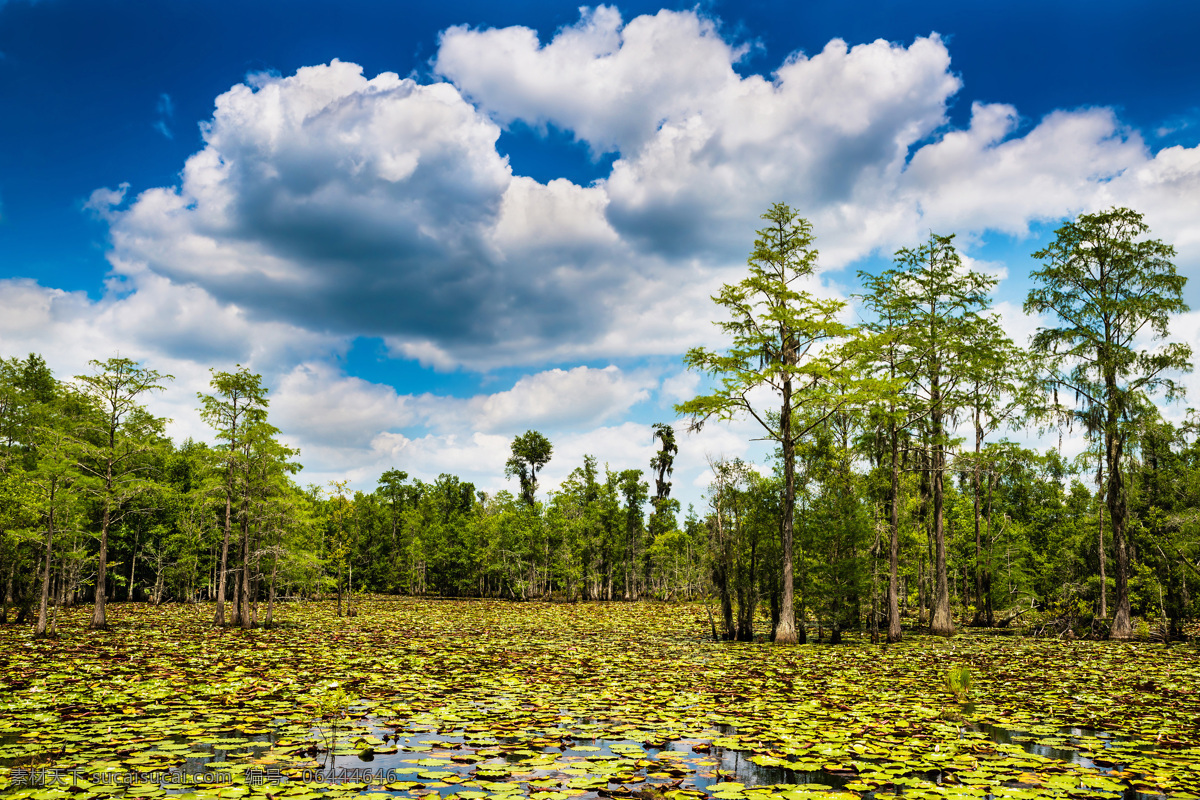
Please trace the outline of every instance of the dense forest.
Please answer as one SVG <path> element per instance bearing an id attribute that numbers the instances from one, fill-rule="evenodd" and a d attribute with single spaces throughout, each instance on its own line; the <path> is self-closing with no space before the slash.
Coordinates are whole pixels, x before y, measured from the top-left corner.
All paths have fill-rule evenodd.
<path id="1" fill-rule="evenodd" d="M 670 490 L 680 425 L 654 425 L 657 452 L 648 464 L 604 464 L 587 456 L 557 489 L 538 495 L 538 473 L 553 456 L 553 444 L 536 430 L 515 438 L 507 470 L 516 490 L 487 494 L 450 474 L 428 483 L 392 468 L 371 492 L 348 491 L 346 482 L 304 487 L 297 479 L 299 453 L 279 442 L 262 378 L 245 368 L 217 372 L 197 403 L 216 444 L 171 441 L 145 401 L 171 379 L 124 357 L 92 362 L 93 372 L 62 381 L 37 354 L 0 362 L 0 574 L 4 622 L 36 624 L 38 635 L 53 635 L 57 608 L 91 603 L 93 628 L 106 626 L 106 601 L 211 602 L 216 625 L 271 626 L 276 602 L 336 596 L 338 614 L 355 615 L 362 593 L 602 601 L 709 599 L 714 636 L 753 639 L 756 618 L 769 617 L 773 637 L 793 642 L 862 628 L 876 640 L 901 638 L 901 621 L 948 635 L 958 626 L 1029 626 L 1058 635 L 1179 637 L 1200 595 L 1200 421 L 1168 423 L 1154 402 L 1182 394 L 1170 376 L 1190 368 L 1188 347 L 1168 341 L 1167 319 L 1185 309 L 1170 247 L 1150 238 L 1139 214 L 1120 208 L 1067 222 L 1039 258 L 1025 310 L 1051 320 L 1026 347 L 1010 342 L 988 304 L 994 280 L 964 267 L 949 236 L 898 252 L 891 271 L 862 275 L 858 302 L 868 319 L 848 325 L 843 303 L 818 298 L 799 288 L 817 263 L 811 226 L 780 204 L 764 216 L 746 279 L 717 295 L 728 351 L 692 350 L 684 362 L 711 377 L 715 392 L 677 407 L 691 429 L 744 414 L 756 419 L 778 446 L 770 465 L 715 459 L 705 507 L 682 509 Z M 1010 430 L 1054 431 L 1084 434 L 1091 446 L 1076 459 L 1030 450 L 1003 437 Z"/>

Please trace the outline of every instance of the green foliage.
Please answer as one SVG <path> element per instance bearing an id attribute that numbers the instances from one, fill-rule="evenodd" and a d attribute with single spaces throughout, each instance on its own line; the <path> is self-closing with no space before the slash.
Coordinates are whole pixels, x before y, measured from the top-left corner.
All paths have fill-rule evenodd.
<path id="1" fill-rule="evenodd" d="M 783 466 L 783 496 L 780 532 L 782 567 L 781 618 L 775 632 L 778 642 L 798 642 L 793 599 L 793 523 L 795 500 L 795 445 L 839 408 L 853 403 L 857 397 L 844 356 L 829 351 L 833 345 L 855 335 L 855 330 L 838 319 L 845 302 L 822 299 L 800 288 L 802 281 L 814 272 L 817 258 L 811 224 L 784 203 L 776 203 L 762 217 L 769 225 L 759 230 L 748 263 L 748 276 L 735 284 L 726 284 L 713 299 L 728 318 L 715 323 L 732 341 L 723 354 L 700 347 L 689 350 L 683 361 L 688 368 L 709 375 L 720 384 L 714 393 L 699 396 L 674 407 L 677 413 L 691 417 L 691 429 L 697 432 L 708 419 L 727 420 L 746 415 L 757 421 L 768 437 L 780 444 Z M 763 407 L 750 398 L 765 388 L 779 401 L 777 407 Z"/>
<path id="2" fill-rule="evenodd" d="M 945 675 L 945 682 L 948 689 L 959 702 L 966 702 L 969 698 L 972 685 L 972 677 L 970 668 L 966 666 L 958 666 L 948 669 Z"/>
<path id="3" fill-rule="evenodd" d="M 531 507 L 536 504 L 537 474 L 551 458 L 553 449 L 551 443 L 544 435 L 537 431 L 531 430 L 513 440 L 510 459 L 506 463 L 505 478 L 517 476 L 519 480 L 523 499 Z"/>
<path id="4" fill-rule="evenodd" d="M 655 438 L 661 441 L 661 449 L 651 458 L 650 466 L 655 478 L 655 493 L 652 499 L 653 509 L 648 525 L 648 530 L 651 543 L 655 543 L 661 535 L 675 528 L 674 512 L 678 507 L 678 502 L 672 504 L 669 497 L 672 483 L 668 480 L 673 471 L 675 455 L 679 452 L 673 427 L 664 423 L 656 423 L 653 427 Z"/>
<path id="5" fill-rule="evenodd" d="M 1084 214 L 1060 227 L 1053 242 L 1033 255 L 1044 263 L 1031 277 L 1037 282 L 1025 301 L 1025 312 L 1052 313 L 1060 326 L 1040 328 L 1032 340 L 1033 350 L 1045 357 L 1043 384 L 1052 392 L 1053 403 L 1045 413 L 1081 423 L 1088 432 L 1103 436 L 1105 491 L 1112 532 L 1115 558 L 1116 593 L 1112 637 L 1128 638 L 1131 634 L 1130 572 L 1127 536 L 1128 496 L 1123 473 L 1123 461 L 1133 425 L 1143 420 L 1149 408 L 1143 397 L 1162 390 L 1170 400 L 1182 395 L 1182 389 L 1169 372 L 1191 369 L 1191 346 L 1170 341 L 1152 349 L 1138 349 L 1144 339 L 1159 340 L 1167 338 L 1169 315 L 1187 311 L 1181 295 L 1187 278 L 1177 273 L 1173 263 L 1174 249 L 1158 240 L 1142 238 L 1150 231 L 1141 214 L 1127 208 L 1115 208 L 1096 214 Z M 1059 403 L 1059 390 L 1075 395 L 1076 408 L 1071 409 Z"/>
<path id="6" fill-rule="evenodd" d="M 319 687 L 308 696 L 306 704 L 314 708 L 313 726 L 322 738 L 328 753 L 336 750 L 338 724 L 347 717 L 350 707 L 358 702 L 338 681 L 329 681 Z"/>
<path id="7" fill-rule="evenodd" d="M 80 484 L 98 498 L 101 507 L 100 540 L 97 564 L 97 581 L 94 599 L 93 628 L 106 627 L 105 583 L 108 578 L 107 546 L 110 529 L 122 520 L 137 496 L 152 490 L 154 484 L 144 476 L 151 465 L 150 450 L 164 445 L 165 419 L 153 417 L 141 404 L 142 396 L 149 392 L 163 390 L 162 381 L 174 379 L 126 358 L 114 357 L 102 362 L 94 359 L 88 363 L 97 371 L 93 374 L 76 376 L 80 394 L 89 405 L 91 413 L 81 415 L 76 430 L 77 461 L 84 474 Z"/>
<path id="8" fill-rule="evenodd" d="M 790 445 L 805 431 L 791 432 L 792 391 L 805 392 L 805 398 L 833 398 L 822 394 L 839 365 L 820 356 L 822 344 L 851 335 L 852 329 L 837 320 L 845 302 L 821 299 L 799 287 L 803 279 L 812 274 L 817 260 L 811 224 L 785 204 L 777 203 L 763 216 L 770 226 L 759 230 L 749 261 L 749 275 L 737 284 L 726 284 L 713 299 L 730 318 L 715 323 L 732 341 L 724 354 L 695 347 L 683 357 L 686 367 L 712 376 L 720 383 L 717 392 L 700 396 L 676 406 L 677 413 L 691 417 L 694 430 L 711 418 L 726 420 L 747 414 L 756 420 L 773 440 Z M 772 417 L 765 408 L 757 408 L 750 399 L 751 391 L 766 386 L 782 397 L 785 414 Z M 847 399 L 826 404 L 833 408 L 846 403 Z M 798 405 L 809 405 L 808 399 L 796 401 Z"/>
<path id="9" fill-rule="evenodd" d="M 764 584 L 773 584 L 779 558 L 777 535 L 781 488 L 778 482 L 764 477 L 740 459 L 711 461 L 713 476 L 708 493 L 711 515 L 707 521 L 710 576 L 721 606 L 721 635 L 726 639 L 748 641 L 755 637 L 754 622 L 759 605 L 764 596 Z"/>

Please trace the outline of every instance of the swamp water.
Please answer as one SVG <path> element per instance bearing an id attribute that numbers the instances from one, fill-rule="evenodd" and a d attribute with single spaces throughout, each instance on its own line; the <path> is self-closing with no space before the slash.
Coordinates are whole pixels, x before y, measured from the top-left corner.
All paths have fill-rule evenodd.
<path id="1" fill-rule="evenodd" d="M 774 764 L 781 759 L 717 745 L 737 730 L 721 724 L 711 731 L 713 737 L 649 743 L 626 739 L 590 738 L 568 729 L 535 739 L 484 735 L 461 730 L 397 731 L 378 720 L 366 719 L 338 730 L 333 752 L 291 742 L 278 749 L 306 759 L 307 767 L 284 769 L 281 787 L 296 787 L 284 795 L 295 800 L 310 800 L 330 792 L 372 793 L 380 796 L 453 796 L 467 800 L 505 800 L 529 794 L 539 800 L 614 798 L 685 798 L 708 795 L 719 800 L 797 800 L 825 796 L 875 798 L 926 795 L 931 786 L 953 795 L 955 788 L 976 787 L 969 796 L 984 798 L 1037 797 L 1039 784 L 1013 780 L 999 782 L 1004 791 L 992 793 L 985 787 L 997 785 L 986 772 L 976 780 L 976 767 L 955 756 L 940 764 L 940 747 L 918 759 L 832 758 L 825 763 L 803 760 Z M 1055 789 L 1073 789 L 1072 794 L 1128 800 L 1160 800 L 1167 795 L 1137 789 L 1137 776 L 1122 769 L 1139 750 L 1125 748 L 1127 740 L 1097 730 L 1069 727 L 1037 732 L 1012 730 L 984 723 L 964 723 L 958 727 L 959 739 L 967 744 L 986 743 L 1011 760 L 1019 752 L 1035 759 L 1038 771 L 1059 774 Z M 223 759 L 231 756 L 216 744 L 211 759 L 193 752 L 185 769 L 212 770 L 234 766 Z M 243 746 L 265 754 L 271 743 L 266 738 Z M 1035 767 L 1017 756 L 1016 766 Z M 326 728 L 317 740 L 330 735 Z"/>

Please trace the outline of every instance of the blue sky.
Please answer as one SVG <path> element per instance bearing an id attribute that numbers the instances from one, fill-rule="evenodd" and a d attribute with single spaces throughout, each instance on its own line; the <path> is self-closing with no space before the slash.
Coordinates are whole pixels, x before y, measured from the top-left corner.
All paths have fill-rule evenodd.
<path id="1" fill-rule="evenodd" d="M 617 469 L 647 466 L 653 446 L 649 427 L 698 386 L 679 364 L 687 346 L 720 346 L 707 296 L 740 274 L 760 215 L 775 200 L 789 201 L 813 221 L 823 266 L 813 290 L 846 298 L 858 269 L 875 269 L 928 230 L 957 233 L 965 254 L 1002 278 L 994 299 L 1013 337 L 1021 340 L 1038 324 L 1020 313 L 1033 253 L 1064 217 L 1117 204 L 1143 210 L 1156 235 L 1176 245 L 1181 272 L 1200 272 L 1200 47 L 1200 10 L 1178 2 L 773 2 L 578 6 L 572 3 L 130 2 L 0 0 L 0 355 L 42 352 L 64 378 L 117 351 L 177 376 L 172 389 L 152 402 L 178 436 L 209 437 L 193 406 L 212 369 L 250 364 L 271 386 L 275 421 L 302 451 L 304 483 L 346 478 L 368 490 L 381 470 L 395 466 L 427 479 L 452 471 L 488 490 L 500 489 L 508 440 L 530 427 L 545 431 L 557 447 L 545 481 L 550 488 L 590 452 Z M 686 438 L 675 486 L 682 501 L 700 503 L 707 455 L 762 456 L 749 425 L 731 425 Z M 1173 326 L 1176 337 L 1194 341 L 1200 325 L 1187 313 Z"/>

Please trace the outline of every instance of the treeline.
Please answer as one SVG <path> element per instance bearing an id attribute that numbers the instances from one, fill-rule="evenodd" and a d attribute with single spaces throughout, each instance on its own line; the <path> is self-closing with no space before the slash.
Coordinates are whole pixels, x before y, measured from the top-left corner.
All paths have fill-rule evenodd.
<path id="1" fill-rule="evenodd" d="M 271 625 L 277 599 L 336 596 L 339 613 L 357 614 L 353 597 L 364 592 L 597 600 L 699 597 L 707 590 L 704 526 L 693 516 L 678 523 L 679 502 L 668 497 L 675 444 L 671 427 L 657 426 L 664 447 L 650 464 L 657 479 L 653 497 L 641 470 L 601 470 L 590 456 L 545 503 L 536 500 L 536 472 L 549 459 L 551 444 L 534 431 L 516 440 L 511 467 L 519 474 L 523 457 L 533 459 L 518 495 L 504 491 L 489 496 L 451 474 L 426 483 L 395 469 L 383 473 L 374 492 L 348 492 L 346 481 L 302 488 L 295 480 L 298 452 L 282 444 L 268 418 L 268 397 L 260 377 L 244 369 L 213 374 L 209 393 L 197 398 L 202 417 L 212 426 L 215 446 L 189 440 L 176 445 L 163 434 L 166 421 L 147 412 L 144 398 L 171 379 L 124 358 L 92 363 L 94 373 L 59 382 L 39 355 L 0 361 L 0 527 L 0 580 L 4 581 L 0 621 L 36 621 L 38 635 L 54 634 L 56 609 L 89 602 L 93 607 L 92 627 L 106 627 L 105 603 L 114 600 L 213 602 L 216 625 Z"/>
<path id="2" fill-rule="evenodd" d="M 987 303 L 993 280 L 964 267 L 949 236 L 898 252 L 893 269 L 862 277 L 861 305 L 872 317 L 847 324 L 842 303 L 812 297 L 796 287 L 816 261 L 811 229 L 789 209 L 777 204 L 755 243 L 747 279 L 713 298 L 726 309 L 727 352 L 691 351 L 685 362 L 711 375 L 716 391 L 678 406 L 696 429 L 710 420 L 750 414 L 779 447 L 769 468 L 715 458 L 704 508 L 683 510 L 671 493 L 677 433 L 668 423 L 653 426 L 656 451 L 648 465 L 600 465 L 588 455 L 556 490 L 539 496 L 537 475 L 553 456 L 552 442 L 535 430 L 515 438 L 506 471 L 516 490 L 487 494 L 450 474 L 427 483 L 392 468 L 371 492 L 348 492 L 346 482 L 300 487 L 298 452 L 280 443 L 261 378 L 244 368 L 216 373 L 196 402 L 216 444 L 170 441 L 144 401 L 172 379 L 124 358 L 92 363 L 93 372 L 60 382 L 39 356 L 0 361 L 0 572 L 4 621 L 34 622 L 38 635 L 53 635 L 57 609 L 89 602 L 93 627 L 103 628 L 107 600 L 211 602 L 215 625 L 270 625 L 280 599 L 336 597 L 338 614 L 354 615 L 362 593 L 604 601 L 706 599 L 715 636 L 750 640 L 762 615 L 780 642 L 864 628 L 875 638 L 900 639 L 902 620 L 947 635 L 960 625 L 1027 626 L 1062 634 L 1179 637 L 1185 620 L 1197 616 L 1200 480 L 1200 425 L 1164 422 L 1150 395 L 1181 393 L 1167 373 L 1189 368 L 1190 350 L 1175 343 L 1137 351 L 1147 333 L 1165 338 L 1167 314 L 1185 310 L 1169 247 L 1148 239 L 1140 217 L 1126 208 L 1078 218 L 1044 251 L 1026 309 L 1058 318 L 1024 349 L 1009 341 Z M 1083 434 L 1090 447 L 1072 462 L 997 437 L 1008 428 L 1055 428 Z"/>

